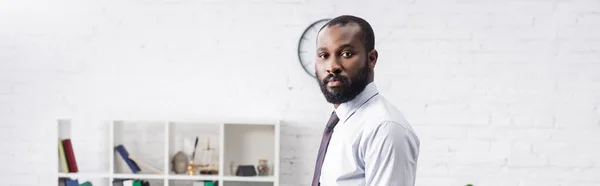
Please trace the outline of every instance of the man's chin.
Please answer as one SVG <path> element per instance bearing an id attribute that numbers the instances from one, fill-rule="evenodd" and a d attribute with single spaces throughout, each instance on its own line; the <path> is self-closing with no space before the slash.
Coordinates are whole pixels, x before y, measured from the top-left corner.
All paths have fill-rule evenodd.
<path id="1" fill-rule="evenodd" d="M 332 104 L 341 104 L 346 102 L 350 100 L 345 96 L 338 94 L 329 94 L 325 96 L 325 97 L 327 101 L 328 102 Z"/>
<path id="2" fill-rule="evenodd" d="M 344 89 L 342 88 L 344 87 L 327 87 L 327 91 L 331 94 L 337 94 L 342 93 Z"/>

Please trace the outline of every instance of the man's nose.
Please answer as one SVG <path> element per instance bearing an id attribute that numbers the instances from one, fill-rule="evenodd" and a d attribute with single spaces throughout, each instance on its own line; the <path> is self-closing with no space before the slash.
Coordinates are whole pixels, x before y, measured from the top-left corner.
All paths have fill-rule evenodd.
<path id="1" fill-rule="evenodd" d="M 327 67 L 326 70 L 327 73 L 332 74 L 340 74 L 342 70 L 338 60 L 334 59 L 333 58 Z"/>

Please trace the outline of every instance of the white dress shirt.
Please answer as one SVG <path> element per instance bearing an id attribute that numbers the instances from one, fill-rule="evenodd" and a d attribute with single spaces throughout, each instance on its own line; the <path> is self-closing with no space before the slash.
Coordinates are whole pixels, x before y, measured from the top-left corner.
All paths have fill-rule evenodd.
<path id="1" fill-rule="evenodd" d="M 324 160 L 320 180 L 320 186 L 414 186 L 420 142 L 412 128 L 401 113 L 387 100 L 379 94 L 375 84 L 371 82 L 355 99 L 339 105 L 335 111 L 340 120 L 335 127 Z"/>

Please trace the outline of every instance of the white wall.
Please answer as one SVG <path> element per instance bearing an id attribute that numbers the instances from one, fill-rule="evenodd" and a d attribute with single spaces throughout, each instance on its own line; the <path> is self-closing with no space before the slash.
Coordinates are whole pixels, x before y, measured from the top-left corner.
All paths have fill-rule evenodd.
<path id="1" fill-rule="evenodd" d="M 56 155 L 56 118 L 74 118 L 72 138 L 103 136 L 97 133 L 103 119 L 141 118 L 146 119 L 218 117 L 260 119 L 282 119 L 285 123 L 282 129 L 282 184 L 288 186 L 309 185 L 322 129 L 331 106 L 325 103 L 314 80 L 308 77 L 298 63 L 295 50 L 299 36 L 312 21 L 342 14 L 354 14 L 366 18 L 374 26 L 380 59 L 376 69 L 376 81 L 382 93 L 404 111 L 422 140 L 417 182 L 418 186 L 463 185 L 470 183 L 483 186 L 517 186 L 600 185 L 600 61 L 600 3 L 596 0 L 480 0 L 327 1 L 307 0 L 261 0 L 245 1 L 223 0 L 53 0 L 0 0 L 0 164 L 0 185 L 55 185 Z M 93 159 L 99 152 L 85 151 L 77 155 L 83 159 Z M 80 140 L 73 146 L 85 146 L 99 142 Z M 88 165 L 81 165 L 83 170 L 94 170 Z"/>

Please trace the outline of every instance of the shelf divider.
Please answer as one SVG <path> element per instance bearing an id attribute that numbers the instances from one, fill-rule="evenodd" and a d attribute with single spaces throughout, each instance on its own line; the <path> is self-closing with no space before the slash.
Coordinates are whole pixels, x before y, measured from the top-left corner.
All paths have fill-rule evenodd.
<path id="1" fill-rule="evenodd" d="M 169 170 L 170 165 L 169 160 L 169 154 L 170 148 L 169 150 L 170 141 L 171 125 L 169 121 L 165 121 L 164 124 L 164 128 L 165 136 L 164 134 L 165 139 L 164 144 L 164 167 L 163 174 L 168 176 L 166 176 L 164 178 L 164 184 L 165 186 L 169 186 L 169 181 L 168 177 L 170 171 Z"/>

